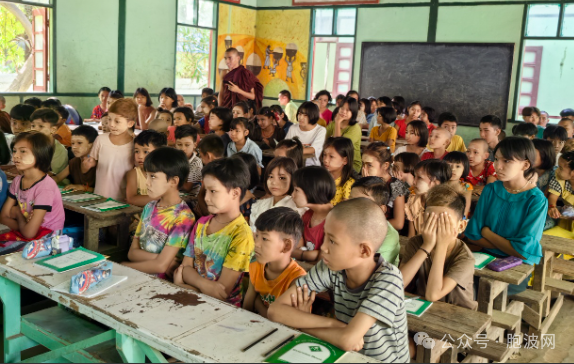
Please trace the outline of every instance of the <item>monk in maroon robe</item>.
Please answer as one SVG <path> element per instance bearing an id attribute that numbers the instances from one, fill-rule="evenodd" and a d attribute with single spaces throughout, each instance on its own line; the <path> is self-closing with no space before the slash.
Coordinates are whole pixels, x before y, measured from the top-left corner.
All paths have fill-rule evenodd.
<path id="1" fill-rule="evenodd" d="M 253 73 L 240 64 L 240 56 L 238 52 L 235 48 L 229 48 L 224 55 L 229 71 L 223 78 L 218 101 L 220 107 L 232 108 L 238 102 L 248 100 L 254 100 L 257 109 L 262 108 L 263 92 L 263 86 Z"/>

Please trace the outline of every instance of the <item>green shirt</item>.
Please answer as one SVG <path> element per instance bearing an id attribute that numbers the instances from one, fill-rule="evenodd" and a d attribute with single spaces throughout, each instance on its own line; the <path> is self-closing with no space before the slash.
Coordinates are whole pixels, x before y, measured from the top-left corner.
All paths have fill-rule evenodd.
<path id="1" fill-rule="evenodd" d="M 54 140 L 54 154 L 51 163 L 51 169 L 54 174 L 58 174 L 64 170 L 68 165 L 68 151 L 58 140 Z"/>
<path id="2" fill-rule="evenodd" d="M 341 132 L 341 136 L 349 139 L 352 141 L 354 148 L 354 156 L 353 167 L 357 173 L 361 173 L 362 166 L 361 151 L 361 147 L 362 131 L 360 126 L 358 123 L 354 125 L 344 128 Z M 331 122 L 327 127 L 326 138 L 334 136 L 335 122 Z"/>
<path id="3" fill-rule="evenodd" d="M 386 236 L 378 252 L 387 262 L 397 267 L 399 266 L 399 259 L 400 247 L 399 234 L 395 228 L 387 221 L 388 229 Z"/>
<path id="4" fill-rule="evenodd" d="M 296 104 L 292 101 L 290 101 L 285 107 L 285 113 L 291 122 L 295 123 L 299 122 L 297 120 L 297 114 L 298 108 Z"/>

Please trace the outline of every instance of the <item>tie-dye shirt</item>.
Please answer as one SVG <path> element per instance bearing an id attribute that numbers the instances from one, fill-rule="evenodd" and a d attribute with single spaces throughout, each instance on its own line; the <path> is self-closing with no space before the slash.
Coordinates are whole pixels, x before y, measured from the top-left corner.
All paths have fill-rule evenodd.
<path id="1" fill-rule="evenodd" d="M 158 211 L 158 201 L 152 201 L 145 206 L 141 215 L 141 219 L 136 230 L 135 237 L 139 239 L 140 248 L 145 251 L 155 254 L 160 254 L 165 246 L 175 247 L 180 248 L 179 256 L 181 257 L 184 250 L 188 245 L 191 230 L 195 221 L 194 216 L 187 204 L 183 201 L 180 203 Z"/>
<path id="2" fill-rule="evenodd" d="M 216 281 L 220 278 L 223 267 L 241 273 L 227 301 L 236 306 L 240 307 L 242 298 L 241 283 L 243 277 L 243 273 L 249 271 L 249 266 L 252 254 L 254 250 L 254 240 L 252 232 L 243 215 L 241 215 L 222 229 L 208 236 L 207 231 L 210 221 L 215 216 L 211 215 L 199 219 L 192 231 L 192 236 L 185 252 L 185 256 L 192 258 L 194 261 L 194 267 L 201 277 L 212 281 Z"/>

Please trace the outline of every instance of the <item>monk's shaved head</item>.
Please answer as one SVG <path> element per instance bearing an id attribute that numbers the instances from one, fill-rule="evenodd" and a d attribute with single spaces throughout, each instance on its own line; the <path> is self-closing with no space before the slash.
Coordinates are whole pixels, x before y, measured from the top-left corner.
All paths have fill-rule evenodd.
<path id="1" fill-rule="evenodd" d="M 379 250 L 386 236 L 388 228 L 385 215 L 380 207 L 376 203 L 369 199 L 365 198 L 357 198 L 339 203 L 329 214 L 329 216 L 336 219 L 341 225 L 345 226 L 347 232 L 357 243 L 366 242 L 370 243 L 375 252 Z"/>
<path id="2" fill-rule="evenodd" d="M 472 144 L 480 145 L 483 149 L 484 152 L 489 152 L 489 146 L 485 139 L 476 138 L 478 139 L 473 139 L 469 144 L 469 145 Z"/>
<path id="3" fill-rule="evenodd" d="M 239 53 L 237 49 L 232 47 L 233 48 L 228 48 L 225 53 L 230 54 L 228 55 L 234 54 L 238 56 L 239 56 Z"/>

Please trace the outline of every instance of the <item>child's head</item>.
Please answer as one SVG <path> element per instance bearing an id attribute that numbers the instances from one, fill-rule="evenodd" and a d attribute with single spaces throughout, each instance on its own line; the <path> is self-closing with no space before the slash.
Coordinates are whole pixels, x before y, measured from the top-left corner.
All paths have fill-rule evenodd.
<path id="1" fill-rule="evenodd" d="M 292 197 L 298 208 L 309 207 L 313 205 L 324 205 L 329 204 L 336 194 L 336 187 L 334 179 L 326 169 L 318 166 L 310 166 L 297 170 L 293 175 L 293 181 L 294 189 Z"/>
<path id="2" fill-rule="evenodd" d="M 404 181 L 406 180 L 408 175 L 411 175 L 414 179 L 414 173 L 416 165 L 420 162 L 420 156 L 415 153 L 406 152 L 398 154 L 394 157 L 393 170 L 397 179 Z"/>
<path id="3" fill-rule="evenodd" d="M 57 112 L 60 117 L 58 124 L 58 127 L 62 126 L 67 120 L 69 116 L 69 112 L 64 106 L 60 106 L 53 110 Z"/>
<path id="4" fill-rule="evenodd" d="M 211 88 L 204 88 L 202 89 L 201 98 L 203 99 L 210 96 L 214 95 L 214 90 Z"/>
<path id="5" fill-rule="evenodd" d="M 536 124 L 529 122 L 523 122 L 525 123 L 520 123 L 515 125 L 512 129 L 513 134 L 514 136 L 523 137 L 527 138 L 531 140 L 535 138 L 538 132 L 538 127 L 537 129 Z"/>
<path id="6" fill-rule="evenodd" d="M 428 128 L 426 124 L 422 121 L 418 120 L 414 120 L 407 125 L 405 138 L 408 145 L 413 145 L 424 148 L 427 146 L 429 137 Z"/>
<path id="7" fill-rule="evenodd" d="M 249 107 L 245 102 L 241 101 L 242 102 L 239 102 L 234 105 L 232 110 L 233 118 L 246 117 L 248 117 L 247 116 L 249 112 Z"/>
<path id="8" fill-rule="evenodd" d="M 163 146 L 167 146 L 167 138 L 165 135 L 154 130 L 145 130 L 135 137 L 134 142 L 134 157 L 135 165 L 139 167 L 144 167 L 144 161 L 149 153 Z"/>
<path id="9" fill-rule="evenodd" d="M 31 122 L 30 118 L 36 109 L 32 106 L 24 104 L 19 104 L 10 109 L 11 125 L 12 134 L 17 135 L 23 132 L 29 131 L 31 126 Z"/>
<path id="10" fill-rule="evenodd" d="M 107 100 L 107 107 L 108 113 L 112 104 L 116 101 L 124 98 L 124 96 L 122 92 L 118 90 L 114 90 L 112 91 L 111 91 Z"/>
<path id="11" fill-rule="evenodd" d="M 109 108 L 108 112 L 110 119 L 109 124 L 110 134 L 115 135 L 120 135 L 133 128 L 137 119 L 138 111 L 136 103 L 131 99 L 122 98 L 116 101 Z"/>
<path id="12" fill-rule="evenodd" d="M 274 127 L 279 119 L 279 115 L 273 111 L 270 107 L 263 107 L 258 111 L 257 116 L 257 123 L 262 130 L 264 130 L 271 127 Z"/>
<path id="13" fill-rule="evenodd" d="M 46 108 L 40 108 L 34 112 L 31 116 L 31 130 L 39 132 L 45 134 L 51 138 L 57 132 L 59 123 L 60 117 L 54 110 Z"/>
<path id="14" fill-rule="evenodd" d="M 236 143 L 244 143 L 250 134 L 251 130 L 251 124 L 248 119 L 244 118 L 238 118 L 232 120 L 230 126 L 229 136 L 232 141 Z"/>
<path id="15" fill-rule="evenodd" d="M 38 108 L 42 107 L 42 102 L 39 98 L 35 97 L 32 97 L 25 100 L 24 99 L 24 104 L 27 105 L 34 107 L 34 109 L 40 109 Z"/>
<path id="16" fill-rule="evenodd" d="M 323 148 L 321 160 L 324 167 L 333 175 L 340 176 L 341 180 L 339 185 L 344 185 L 353 175 L 354 147 L 352 142 L 350 139 L 343 137 L 331 137 L 326 140 Z"/>
<path id="17" fill-rule="evenodd" d="M 437 185 L 439 185 L 451 180 L 452 174 L 449 164 L 441 160 L 433 159 L 429 159 L 421 162 L 415 167 L 415 178 L 414 185 L 416 194 L 422 194 L 428 192 L 429 189 Z"/>
<path id="18" fill-rule="evenodd" d="M 385 143 L 380 141 L 371 143 L 365 148 L 362 154 L 363 169 L 362 167 L 363 177 L 372 176 L 382 177 L 388 174 L 392 163 L 393 159 L 390 149 Z"/>
<path id="19" fill-rule="evenodd" d="M 419 120 L 422 112 L 422 106 L 420 102 L 418 101 L 413 101 L 409 106 L 407 110 L 408 114 L 408 117 L 412 120 Z"/>
<path id="20" fill-rule="evenodd" d="M 273 105 L 269 107 L 276 115 L 276 120 L 279 121 L 283 120 L 284 121 L 290 121 L 288 117 L 285 113 L 283 109 L 280 105 Z"/>
<path id="21" fill-rule="evenodd" d="M 173 114 L 174 118 L 174 126 L 190 125 L 194 123 L 194 114 L 192 110 L 188 107 L 179 107 L 175 109 Z"/>
<path id="22" fill-rule="evenodd" d="M 345 96 L 341 94 L 340 94 L 336 96 L 336 106 L 338 107 L 342 106 L 342 104 L 345 98 Z"/>
<path id="23" fill-rule="evenodd" d="M 168 126 L 172 126 L 173 124 L 173 114 L 168 110 L 160 108 L 158 108 L 157 111 L 156 118 L 164 120 L 165 122 Z"/>
<path id="24" fill-rule="evenodd" d="M 230 157 L 232 159 L 240 159 L 247 165 L 249 172 L 250 179 L 250 183 L 248 188 L 250 191 L 254 189 L 259 185 L 260 181 L 259 167 L 256 158 L 252 154 L 241 152 L 239 152 Z"/>
<path id="25" fill-rule="evenodd" d="M 168 110 L 171 110 L 177 106 L 177 95 L 174 89 L 169 87 L 168 87 L 161 89 L 158 99 L 161 108 Z"/>
<path id="26" fill-rule="evenodd" d="M 110 118 L 108 113 L 106 112 L 102 114 L 101 122 L 101 126 L 103 133 L 108 133 L 110 132 L 109 125 Z"/>
<path id="27" fill-rule="evenodd" d="M 540 123 L 541 113 L 539 109 L 535 107 L 525 107 L 522 112 L 522 114 L 523 120 L 527 123 L 531 123 L 535 125 L 537 125 Z"/>
<path id="28" fill-rule="evenodd" d="M 153 106 L 153 102 L 147 89 L 143 88 L 137 88 L 135 92 L 133 98 L 138 106 L 147 107 Z"/>
<path id="29" fill-rule="evenodd" d="M 355 90 L 351 90 L 347 92 L 346 97 L 350 97 L 353 98 L 358 102 L 360 99 L 360 94 Z"/>
<path id="30" fill-rule="evenodd" d="M 570 151 L 562 154 L 559 159 L 558 164 L 558 168 L 556 172 L 557 178 L 564 180 L 574 180 L 574 151 Z"/>
<path id="31" fill-rule="evenodd" d="M 254 254 L 255 258 L 260 264 L 265 265 L 269 263 L 283 260 L 285 258 L 289 259 L 294 248 L 299 242 L 303 235 L 304 224 L 298 213 L 289 207 L 277 207 L 266 211 L 259 216 L 255 223 L 256 230 L 255 239 Z"/>
<path id="32" fill-rule="evenodd" d="M 202 172 L 203 176 L 203 185 L 206 191 L 205 200 L 209 213 L 214 215 L 227 213 L 234 209 L 238 209 L 250 183 L 250 174 L 247 166 L 242 160 L 227 158 L 221 158 L 213 161 L 205 166 Z"/>
<path id="33" fill-rule="evenodd" d="M 106 106 L 107 109 L 108 100 L 111 90 L 109 87 L 105 87 L 105 86 L 99 89 L 98 95 L 100 102 L 100 104 Z"/>
<path id="34" fill-rule="evenodd" d="M 165 120 L 165 119 L 156 118 L 149 123 L 148 129 L 150 130 L 154 130 L 167 136 L 168 134 L 168 130 L 169 124 Z"/>
<path id="35" fill-rule="evenodd" d="M 305 161 L 303 157 L 303 146 L 299 139 L 296 137 L 292 139 L 284 139 L 278 143 L 274 152 L 274 157 L 287 157 L 293 159 L 296 164 L 298 168 L 303 168 L 305 164 Z"/>
<path id="36" fill-rule="evenodd" d="M 387 96 L 382 96 L 377 99 L 377 105 L 379 108 L 384 107 L 392 107 L 392 99 Z"/>
<path id="37" fill-rule="evenodd" d="M 177 97 L 177 106 L 180 107 L 184 107 L 185 105 L 185 99 L 183 95 L 178 94 Z"/>
<path id="38" fill-rule="evenodd" d="M 469 144 L 467 148 L 467 156 L 469 161 L 469 165 L 472 167 L 478 166 L 484 164 L 485 160 L 489 159 L 489 146 L 487 142 L 483 139 L 473 139 Z"/>
<path id="39" fill-rule="evenodd" d="M 280 158 L 275 158 L 270 162 L 265 171 L 264 182 L 264 188 L 267 194 L 277 197 L 291 195 L 293 191 L 293 184 L 292 177 L 297 169 L 295 162 L 292 159 L 284 157 L 278 157 Z"/>
<path id="40" fill-rule="evenodd" d="M 352 126 L 357 123 L 357 119 L 359 108 L 357 99 L 350 97 L 346 97 L 343 101 L 342 105 L 338 111 L 338 115 L 344 120 L 348 120 L 348 125 Z"/>
<path id="41" fill-rule="evenodd" d="M 573 138 L 574 130 L 574 117 L 570 118 L 571 117 L 564 117 L 559 121 L 558 125 L 566 129 L 567 133 L 569 139 Z"/>
<path id="42" fill-rule="evenodd" d="M 500 118 L 494 115 L 487 115 L 480 120 L 479 128 L 480 132 L 480 137 L 486 141 L 489 145 L 493 145 L 498 143 L 499 139 L 498 138 L 502 130 L 502 122 Z"/>
<path id="43" fill-rule="evenodd" d="M 552 125 L 548 125 L 544 131 L 543 135 L 543 139 L 550 141 L 554 146 L 556 154 L 561 153 L 565 143 L 568 139 L 568 135 L 566 129 L 560 126 Z"/>
<path id="44" fill-rule="evenodd" d="M 396 121 L 397 115 L 396 110 L 391 107 L 381 107 L 377 109 L 377 120 L 378 124 L 382 125 L 385 124 L 389 125 Z"/>
<path id="45" fill-rule="evenodd" d="M 534 168 L 539 169 L 545 171 L 552 169 L 556 164 L 556 156 L 557 156 L 554 145 L 550 141 L 541 139 L 535 139 L 532 141 L 536 151 L 536 156 L 534 166 Z"/>
<path id="46" fill-rule="evenodd" d="M 469 175 L 470 169 L 469 159 L 465 153 L 457 151 L 454 151 L 447 154 L 443 159 L 451 168 L 452 175 L 450 181 L 458 181 L 465 178 Z"/>
<path id="47" fill-rule="evenodd" d="M 51 163 L 54 152 L 54 149 L 52 141 L 48 136 L 42 133 L 31 131 L 18 134 L 11 143 L 11 147 L 13 151 L 13 160 L 14 164 L 19 171 L 23 172 L 27 170 L 35 168 L 44 173 L 48 173 L 51 169 Z"/>
<path id="48" fill-rule="evenodd" d="M 287 90 L 283 90 L 279 93 L 278 98 L 278 102 L 283 106 L 287 105 L 291 100 L 291 92 Z"/>
<path id="49" fill-rule="evenodd" d="M 148 196 L 153 199 L 159 199 L 169 192 L 176 191 L 182 188 L 188 177 L 190 169 L 188 160 L 183 152 L 169 147 L 164 146 L 150 152 L 145 159 L 143 166 L 147 179 Z"/>
<path id="50" fill-rule="evenodd" d="M 317 92 L 314 99 L 317 103 L 318 106 L 323 109 L 326 109 L 331 101 L 332 101 L 332 97 L 330 92 L 326 90 L 322 90 L 318 92 Z"/>
<path id="51" fill-rule="evenodd" d="M 204 136 L 200 141 L 198 145 L 199 154 L 204 166 L 217 159 L 220 159 L 224 157 L 225 150 L 225 146 L 222 140 L 219 136 L 213 134 Z"/>
<path id="52" fill-rule="evenodd" d="M 216 107 L 211 110 L 209 117 L 209 127 L 211 131 L 218 131 L 229 132 L 230 128 L 230 124 L 233 119 L 233 115 L 231 110 L 227 108 L 221 107 Z"/>
<path id="53" fill-rule="evenodd" d="M 297 113 L 297 120 L 301 125 L 301 126 L 305 127 L 309 125 L 316 125 L 320 118 L 320 114 L 319 107 L 315 103 L 311 102 L 304 102 L 299 106 Z"/>
<path id="54" fill-rule="evenodd" d="M 98 136 L 97 130 L 90 126 L 85 125 L 81 125 L 72 131 L 71 142 L 71 150 L 75 157 L 81 158 L 86 156 L 90 154 L 92 147 L 94 142 Z"/>
<path id="55" fill-rule="evenodd" d="M 370 100 L 365 98 L 361 98 L 359 101 L 359 110 L 363 111 L 366 114 L 370 114 Z"/>
<path id="56" fill-rule="evenodd" d="M 421 111 L 420 119 L 427 124 L 432 124 L 436 123 L 437 119 L 437 113 L 435 109 L 427 106 L 422 108 L 422 113 Z"/>
<path id="57" fill-rule="evenodd" d="M 498 180 L 504 182 L 511 181 L 521 176 L 528 178 L 533 176 L 536 156 L 536 150 L 531 140 L 519 137 L 507 137 L 497 145 L 494 151 L 495 156 L 494 165 Z"/>
<path id="58" fill-rule="evenodd" d="M 431 133 L 429 141 L 429 147 L 432 149 L 445 149 L 451 144 L 452 136 L 450 132 L 444 128 L 439 127 L 434 129 Z"/>
<path id="59" fill-rule="evenodd" d="M 182 125 L 176 127 L 175 134 L 176 143 L 175 144 L 175 148 L 181 150 L 185 153 L 187 158 L 189 159 L 195 154 L 197 138 L 198 134 L 197 129 L 190 125 Z"/>
<path id="60" fill-rule="evenodd" d="M 450 132 L 452 136 L 456 135 L 456 134 L 458 123 L 457 117 L 453 114 L 449 112 L 441 113 L 438 117 L 438 126 L 444 128 Z"/>
<path id="61" fill-rule="evenodd" d="M 441 186 L 436 186 L 429 190 L 425 203 L 426 208 L 425 212 L 429 214 L 433 213 L 438 217 L 440 214 L 445 213 L 449 215 L 452 224 L 456 227 L 457 235 L 463 233 L 469 221 L 465 219 L 464 213 L 466 206 L 466 199 L 464 195 L 447 185 L 439 185 Z"/>
<path id="62" fill-rule="evenodd" d="M 350 199 L 361 198 L 367 198 L 371 200 L 381 207 L 382 211 L 386 213 L 388 204 L 390 199 L 390 192 L 389 187 L 382 178 L 373 176 L 369 177 L 364 177 L 358 180 L 353 184 L 350 196 Z"/>
<path id="63" fill-rule="evenodd" d="M 325 242 L 321 247 L 321 256 L 324 262 L 331 271 L 338 271 L 358 267 L 368 260 L 372 261 L 373 257 L 380 248 L 387 233 L 387 221 L 381 208 L 374 202 L 366 198 L 357 198 L 339 203 L 328 215 L 324 226 L 325 236 Z"/>
<path id="64" fill-rule="evenodd" d="M 256 114 L 257 108 L 256 109 L 257 105 L 255 101 L 256 100 L 246 100 L 245 103 L 247 104 L 248 108 L 248 112 L 246 116 L 244 116 L 250 120 L 254 118 Z"/>
<path id="65" fill-rule="evenodd" d="M 563 153 L 571 151 L 574 151 L 574 139 L 569 139 L 564 143 L 564 147 L 563 147 L 561 152 Z"/>
<path id="66" fill-rule="evenodd" d="M 200 104 L 201 109 L 206 116 L 211 112 L 211 110 L 218 106 L 218 101 L 217 97 L 213 96 L 209 96 L 204 98 L 203 98 Z"/>

